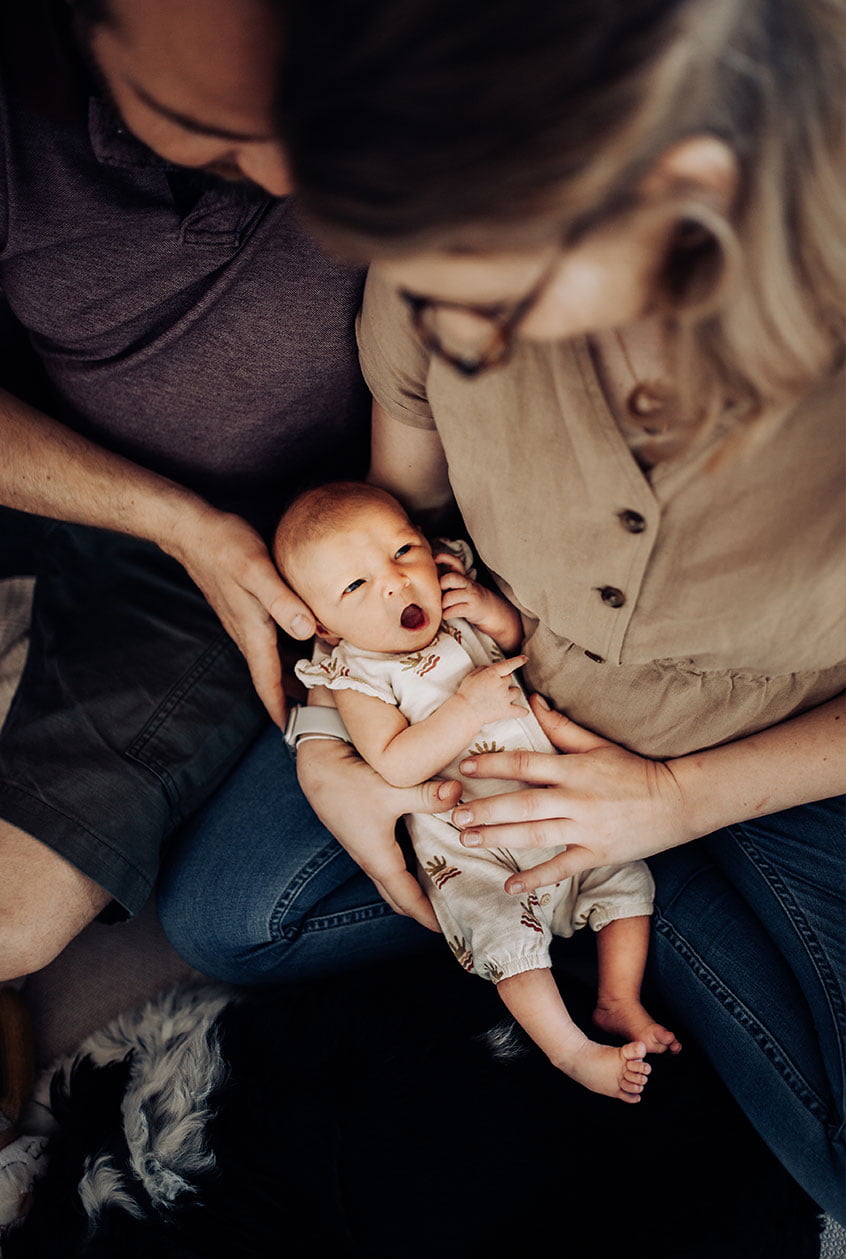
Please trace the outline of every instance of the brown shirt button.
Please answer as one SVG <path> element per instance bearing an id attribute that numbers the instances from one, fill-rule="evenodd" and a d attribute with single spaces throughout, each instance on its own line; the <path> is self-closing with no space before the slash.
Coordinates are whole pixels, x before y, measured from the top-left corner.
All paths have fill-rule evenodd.
<path id="1" fill-rule="evenodd" d="M 604 663 L 604 658 L 597 654 L 587 650 L 583 653 L 590 659 L 595 662 L 600 663 Z"/>
<path id="2" fill-rule="evenodd" d="M 646 521 L 643 515 L 635 510 L 623 510 L 618 515 L 621 523 L 626 530 L 634 534 L 643 532 L 646 527 Z"/>
<path id="3" fill-rule="evenodd" d="M 602 588 L 598 588 L 602 601 L 608 606 L 614 608 L 619 608 L 623 606 L 625 602 L 625 597 L 622 591 L 615 587 L 607 586 Z"/>

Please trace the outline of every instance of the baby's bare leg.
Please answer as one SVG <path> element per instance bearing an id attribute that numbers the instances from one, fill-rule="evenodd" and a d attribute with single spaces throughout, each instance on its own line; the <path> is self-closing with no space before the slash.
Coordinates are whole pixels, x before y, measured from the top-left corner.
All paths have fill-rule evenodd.
<path id="1" fill-rule="evenodd" d="M 550 969 L 526 971 L 498 982 L 497 989 L 508 1009 L 555 1066 L 590 1090 L 631 1103 L 638 1102 L 651 1068 L 642 1060 L 647 1046 L 640 1040 L 618 1048 L 602 1045 L 590 1040 L 572 1020 L 563 1002 Z"/>
<path id="2" fill-rule="evenodd" d="M 598 970 L 599 991 L 593 1021 L 605 1031 L 644 1042 L 647 1052 L 661 1053 L 669 1049 L 671 1053 L 679 1053 L 681 1044 L 672 1032 L 653 1020 L 640 1001 L 641 987 L 648 952 L 649 919 L 646 915 L 614 920 L 597 933 Z"/>

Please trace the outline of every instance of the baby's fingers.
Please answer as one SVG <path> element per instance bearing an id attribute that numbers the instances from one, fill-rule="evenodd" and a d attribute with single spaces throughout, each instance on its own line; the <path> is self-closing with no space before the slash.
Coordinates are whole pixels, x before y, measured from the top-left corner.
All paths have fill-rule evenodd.
<path id="1" fill-rule="evenodd" d="M 520 655 L 496 663 L 490 667 L 502 678 L 506 678 L 524 665 L 528 658 L 526 655 Z"/>
<path id="2" fill-rule="evenodd" d="M 463 564 L 457 556 L 449 552 L 443 551 L 434 556 L 434 560 L 437 566 L 441 569 L 448 569 L 452 572 L 463 575 L 465 575 L 465 569 Z"/>

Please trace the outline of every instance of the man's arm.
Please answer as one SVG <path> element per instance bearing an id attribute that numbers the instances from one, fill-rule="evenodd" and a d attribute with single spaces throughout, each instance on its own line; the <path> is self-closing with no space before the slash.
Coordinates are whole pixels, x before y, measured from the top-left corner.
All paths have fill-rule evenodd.
<path id="1" fill-rule="evenodd" d="M 178 560 L 201 590 L 248 661 L 255 688 L 276 723 L 284 724 L 285 700 L 276 641 L 276 624 L 297 638 L 307 638 L 315 631 L 312 614 L 281 580 L 260 536 L 240 517 L 218 511 L 193 492 L 95 444 L 8 393 L 0 390 L 0 502 L 22 511 L 76 523 L 114 530 L 147 539 Z"/>

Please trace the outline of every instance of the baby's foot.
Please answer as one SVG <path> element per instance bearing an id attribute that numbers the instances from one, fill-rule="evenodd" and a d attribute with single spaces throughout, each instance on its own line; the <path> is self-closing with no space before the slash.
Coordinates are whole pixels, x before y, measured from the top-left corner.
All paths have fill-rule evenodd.
<path id="1" fill-rule="evenodd" d="M 654 1021 L 646 1010 L 637 1000 L 616 999 L 600 999 L 593 1016 L 594 1023 L 606 1032 L 644 1042 L 647 1053 L 662 1053 L 668 1050 L 673 1054 L 678 1053 L 683 1046 L 669 1029 Z"/>
<path id="2" fill-rule="evenodd" d="M 638 1103 L 652 1068 L 642 1060 L 647 1050 L 643 1041 L 636 1041 L 618 1048 L 602 1045 L 586 1039 L 581 1048 L 565 1063 L 558 1064 L 569 1076 L 592 1091 L 629 1103 Z"/>

